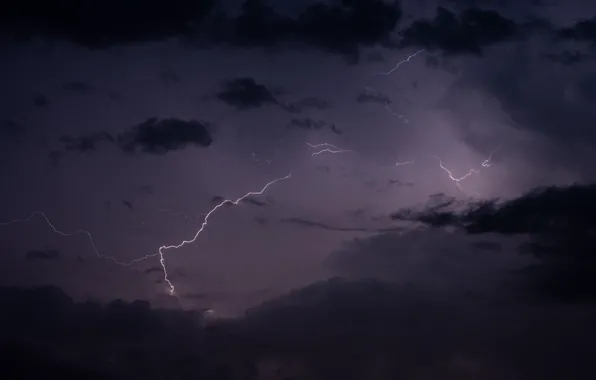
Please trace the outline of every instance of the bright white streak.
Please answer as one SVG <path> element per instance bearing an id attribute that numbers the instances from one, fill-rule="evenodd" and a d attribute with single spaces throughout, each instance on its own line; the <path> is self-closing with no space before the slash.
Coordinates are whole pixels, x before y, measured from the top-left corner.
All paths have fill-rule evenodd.
<path id="1" fill-rule="evenodd" d="M 91 244 L 94 251 L 99 258 L 111 260 L 118 265 L 127 267 L 150 258 L 159 256 L 159 261 L 163 271 L 164 278 L 170 289 L 169 291 L 171 295 L 175 295 L 175 287 L 168 277 L 164 254 L 164 250 L 176 249 L 180 248 L 195 241 L 207 226 L 209 217 L 217 210 L 227 204 L 238 205 L 241 201 L 250 196 L 257 195 L 262 195 L 269 187 L 277 182 L 291 178 L 291 172 L 287 176 L 274 179 L 266 184 L 260 191 L 255 191 L 249 192 L 235 200 L 229 199 L 224 200 L 215 206 L 207 213 L 206 213 L 200 228 L 196 232 L 192 239 L 188 240 L 184 240 L 178 244 L 172 245 L 164 245 L 160 247 L 156 253 L 148 254 L 139 258 L 126 262 L 121 262 L 112 256 L 102 255 L 97 248 L 92 234 L 88 231 L 80 229 L 72 232 L 64 232 L 56 228 L 44 212 L 40 211 L 35 211 L 27 218 L 21 219 L 17 219 L 7 222 L 0 222 L 0 226 L 5 226 L 18 223 L 24 223 L 29 221 L 37 215 L 41 215 L 49 227 L 57 234 L 66 237 L 82 234 L 87 236 Z"/>
<path id="2" fill-rule="evenodd" d="M 464 191 L 463 190 L 460 186 L 459 182 L 465 179 L 471 175 L 474 174 L 479 173 L 479 171 L 475 169 L 471 169 L 463 176 L 458 178 L 453 176 L 452 172 L 444 166 L 442 161 L 438 156 L 434 155 L 433 155 L 439 162 L 440 167 L 447 173 L 450 179 L 456 183 L 456 185 L 460 191 Z"/>
<path id="3" fill-rule="evenodd" d="M 422 49 L 410 55 L 405 59 L 397 63 L 395 67 L 390 70 L 386 72 L 383 72 L 377 74 L 379 75 L 389 75 L 391 74 L 399 68 L 403 63 L 407 63 L 408 62 L 413 58 L 424 51 L 426 49 Z"/>

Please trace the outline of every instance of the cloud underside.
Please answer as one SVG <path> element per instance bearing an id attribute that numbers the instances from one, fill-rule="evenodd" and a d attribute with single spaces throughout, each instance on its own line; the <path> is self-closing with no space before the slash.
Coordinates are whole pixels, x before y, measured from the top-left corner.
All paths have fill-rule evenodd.
<path id="1" fill-rule="evenodd" d="M 505 201 L 494 200 L 465 204 L 451 199 L 446 199 L 438 205 L 420 210 L 405 209 L 395 213 L 392 219 L 414 221 L 438 228 L 455 227 L 473 235 L 486 234 L 497 234 L 505 236 L 523 236 L 531 239 L 520 246 L 520 252 L 532 254 L 540 260 L 538 265 L 527 268 L 527 276 L 536 276 L 537 291 L 568 301 L 596 301 L 596 252 L 593 248 L 596 242 L 596 184 L 561 187 L 552 187 L 536 189 L 516 199 Z"/>
<path id="2" fill-rule="evenodd" d="M 171 151 L 181 150 L 189 146 L 208 147 L 213 143 L 210 124 L 204 121 L 193 120 L 165 119 L 151 118 L 127 131 L 114 136 L 106 132 L 96 133 L 80 137 L 65 136 L 61 138 L 65 151 L 86 152 L 96 150 L 100 144 L 105 143 L 114 144 L 127 153 L 133 153 L 138 152 L 161 155 Z"/>
<path id="3" fill-rule="evenodd" d="M 116 300 L 104 305 L 92 302 L 77 303 L 57 288 L 48 287 L 32 289 L 0 288 L 1 323 L 0 328 L 3 338 L 0 345 L 6 371 L 17 370 L 26 378 L 51 375 L 97 379 L 124 379 L 135 373 L 147 378 L 195 378 L 244 380 L 250 378 L 263 378 L 273 372 L 286 378 L 345 379 L 356 373 L 358 378 L 497 378 L 552 379 L 564 378 L 571 368 L 590 379 L 591 355 L 583 355 L 578 345 L 589 350 L 587 343 L 594 329 L 579 319 L 554 318 L 541 310 L 515 310 L 487 304 L 468 305 L 459 298 L 439 297 L 426 292 L 371 280 L 351 281 L 333 279 L 305 287 L 264 303 L 250 310 L 244 318 L 203 324 L 212 315 L 199 312 L 155 309 L 146 301 L 125 302 Z M 208 295 L 196 294 L 198 300 L 209 299 Z M 559 330 L 564 323 L 568 323 L 563 334 Z"/>
<path id="4" fill-rule="evenodd" d="M 547 33 L 555 40 L 573 40 L 594 43 L 596 39 L 596 18 L 583 20 L 562 29 L 555 29 L 547 21 L 539 20 L 517 23 L 493 11 L 471 8 L 458 12 L 439 6 L 434 17 L 415 21 L 404 29 L 399 27 L 402 11 L 398 3 L 375 0 L 344 0 L 336 6 L 316 1 L 294 17 L 284 16 L 262 0 L 248 0 L 244 2 L 241 13 L 236 17 L 230 17 L 221 12 L 216 0 L 178 0 L 148 3 L 138 0 L 127 1 L 125 5 L 114 0 L 103 1 L 100 6 L 92 1 L 62 0 L 46 4 L 26 0 L 8 2 L 0 13 L 0 32 L 17 37 L 43 36 L 66 39 L 85 46 L 95 48 L 175 37 L 208 45 L 229 44 L 236 46 L 287 46 L 293 42 L 309 45 L 335 53 L 355 55 L 361 45 L 381 44 L 400 48 L 414 46 L 454 54 L 480 54 L 486 47 L 506 41 L 528 37 L 532 32 Z M 400 36 L 399 43 L 391 42 L 392 34 L 398 30 Z M 141 12 L 143 23 L 133 22 Z"/>

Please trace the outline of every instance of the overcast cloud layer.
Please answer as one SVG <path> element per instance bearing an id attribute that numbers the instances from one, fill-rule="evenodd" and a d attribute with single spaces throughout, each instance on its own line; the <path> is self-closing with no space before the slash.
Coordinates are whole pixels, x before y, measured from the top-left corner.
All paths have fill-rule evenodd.
<path id="1" fill-rule="evenodd" d="M 403 359 L 417 351 L 429 361 L 400 372 L 406 379 L 462 375 L 448 366 L 466 366 L 469 378 L 564 378 L 571 367 L 590 366 L 582 360 L 595 342 L 589 319 L 596 292 L 594 258 L 583 248 L 594 243 L 594 211 L 596 92 L 596 3 L 580 0 L 564 2 L 430 1 L 235 1 L 101 2 L 64 0 L 41 6 L 25 0 L 0 5 L 0 175 L 2 179 L 0 205 L 0 286 L 57 286 L 75 300 L 148 299 L 156 308 L 208 310 L 217 317 L 238 316 L 251 307 L 251 317 L 205 338 L 205 342 L 237 330 L 240 348 L 262 339 L 263 358 L 273 349 L 289 354 L 281 361 L 287 370 L 296 356 L 318 368 L 300 354 L 314 341 L 302 341 L 304 333 L 330 335 L 330 340 L 350 335 L 346 324 L 383 325 L 394 340 L 411 342 L 398 350 Z M 547 349 L 548 341 L 580 345 L 574 359 Z M 529 361 L 522 362 L 504 348 L 528 340 Z M 166 251 L 161 264 L 157 249 L 193 239 L 202 227 L 196 242 Z M 212 208 L 226 199 L 235 200 L 249 192 L 256 193 L 207 215 Z M 382 339 L 371 333 L 378 352 L 388 349 Z M 288 334 L 278 340 L 268 326 L 278 326 Z M 342 322 L 343 314 L 366 315 Z M 405 321 L 380 320 L 383 313 Z M 424 326 L 439 326 L 433 334 L 424 331 Z M 503 331 L 503 341 L 488 329 Z M 326 310 L 328 301 L 343 306 Z M 399 312 L 415 308 L 409 318 Z"/>

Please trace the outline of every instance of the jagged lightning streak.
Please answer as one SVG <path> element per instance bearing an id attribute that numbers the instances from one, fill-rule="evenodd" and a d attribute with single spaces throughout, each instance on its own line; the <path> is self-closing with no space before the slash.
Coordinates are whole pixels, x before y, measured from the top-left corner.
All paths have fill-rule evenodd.
<path id="1" fill-rule="evenodd" d="M 390 70 L 386 72 L 376 73 L 379 75 L 390 75 L 400 67 L 403 63 L 409 63 L 411 59 L 415 57 L 426 49 L 422 49 L 410 55 L 405 59 L 399 62 Z M 409 119 L 408 119 L 403 115 L 391 109 L 388 102 L 385 100 L 384 102 L 386 110 L 392 114 L 399 117 L 401 119 L 407 124 L 409 123 Z M 366 91 L 372 90 L 373 94 L 377 97 L 379 95 L 377 91 L 369 87 L 365 87 Z"/>
<path id="2" fill-rule="evenodd" d="M 450 179 L 456 183 L 456 185 L 460 191 L 464 192 L 459 183 L 473 174 L 475 174 L 479 173 L 479 171 L 473 168 L 469 170 L 466 174 L 461 177 L 455 177 L 450 170 L 445 167 L 441 159 L 437 155 L 433 155 L 433 157 L 434 157 L 438 160 L 440 168 L 444 170 L 448 175 Z"/>
<path id="3" fill-rule="evenodd" d="M 323 153 L 333 153 L 331 154 L 354 152 L 353 150 L 346 150 L 344 149 L 340 150 L 328 149 L 322 149 L 322 150 L 315 152 L 312 153 L 311 156 L 312 157 L 316 156 Z"/>
<path id="4" fill-rule="evenodd" d="M 340 149 L 336 146 L 332 144 L 326 143 L 316 144 L 312 144 L 308 142 L 305 142 L 306 145 L 310 147 L 315 149 L 323 147 L 328 147 L 330 148 L 339 150 Z"/>
<path id="5" fill-rule="evenodd" d="M 426 49 L 422 49 L 410 55 L 405 59 L 397 63 L 394 68 L 386 72 L 383 72 L 377 74 L 379 75 L 389 75 L 393 73 L 395 71 L 403 64 L 408 62 L 413 58 L 424 51 Z"/>
<path id="6" fill-rule="evenodd" d="M 399 118 L 403 120 L 403 122 L 407 124 L 409 123 L 409 119 L 408 119 L 403 115 L 391 109 L 389 104 L 386 100 L 385 103 L 385 109 L 392 114 L 399 117 Z"/>
<path id="7" fill-rule="evenodd" d="M 491 151 L 487 159 L 481 163 L 481 166 L 484 167 L 488 167 L 492 166 L 491 159 L 492 161 L 492 156 L 501 149 L 501 145 L 498 146 L 492 151 Z"/>
<path id="8" fill-rule="evenodd" d="M 332 144 L 326 143 L 317 144 L 313 144 L 306 142 L 305 143 L 305 144 L 312 148 L 316 149 L 321 149 L 312 153 L 311 156 L 312 157 L 319 155 L 323 153 L 333 153 L 331 154 L 354 152 L 353 150 L 341 149 Z M 329 147 L 327 148 L 323 148 L 324 147 Z"/>
<path id="9" fill-rule="evenodd" d="M 149 254 L 127 262 L 122 262 L 112 256 L 102 255 L 99 251 L 92 235 L 89 231 L 80 229 L 72 232 L 64 232 L 55 227 L 55 226 L 43 211 L 35 211 L 29 217 L 5 222 L 0 222 L 0 226 L 5 226 L 20 223 L 24 223 L 29 221 L 38 215 L 42 217 L 46 223 L 56 234 L 67 237 L 81 234 L 87 236 L 96 255 L 100 258 L 112 261 L 118 265 L 127 267 L 153 257 L 159 257 L 159 261 L 164 275 L 164 280 L 168 285 L 170 294 L 175 296 L 175 287 L 169 278 L 165 260 L 164 251 L 181 248 L 186 245 L 194 243 L 207 226 L 209 217 L 219 209 L 227 204 L 238 205 L 241 201 L 250 196 L 261 195 L 271 186 L 276 183 L 291 178 L 291 171 L 287 176 L 274 179 L 266 184 L 260 191 L 251 191 L 236 199 L 226 199 L 213 207 L 210 211 L 206 213 L 201 225 L 192 238 L 173 245 L 162 245 L 155 253 Z"/>

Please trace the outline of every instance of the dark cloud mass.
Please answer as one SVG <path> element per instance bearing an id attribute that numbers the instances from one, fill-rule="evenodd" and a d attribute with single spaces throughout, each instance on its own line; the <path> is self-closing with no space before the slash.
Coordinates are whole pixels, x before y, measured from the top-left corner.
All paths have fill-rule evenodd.
<path id="1" fill-rule="evenodd" d="M 505 18 L 495 11 L 490 11 L 474 8 L 463 11 L 459 15 L 443 7 L 438 7 L 436 17 L 432 20 L 418 20 L 401 32 L 403 39 L 400 43 L 402 47 L 411 46 L 422 47 L 431 50 L 438 49 L 448 54 L 460 54 L 464 53 L 481 54 L 486 47 L 512 39 L 518 34 L 518 27 L 514 21 Z"/>
<path id="2" fill-rule="evenodd" d="M 243 14 L 235 21 L 235 34 L 242 45 L 270 45 L 294 41 L 305 43 L 334 52 L 345 54 L 353 54 L 357 51 L 358 45 L 372 44 L 382 42 L 388 38 L 401 16 L 401 10 L 396 3 L 386 2 L 379 0 L 343 0 L 340 5 L 333 5 L 322 2 L 315 2 L 307 7 L 297 18 L 284 17 L 260 0 L 247 0 L 243 6 Z"/>
<path id="3" fill-rule="evenodd" d="M 593 372 L 590 355 L 570 353 L 569 347 L 579 336 L 594 337 L 594 326 L 581 329 L 572 327 L 581 319 L 549 318 L 537 311 L 516 316 L 481 303 L 466 306 L 450 297 L 438 302 L 425 290 L 412 288 L 405 289 L 389 283 L 372 280 L 349 281 L 336 278 L 299 289 L 250 309 L 245 317 L 234 320 L 220 320 L 210 311 L 178 311 L 152 308 L 149 302 L 138 300 L 130 303 L 116 300 L 103 304 L 89 301 L 79 304 L 55 287 L 45 287 L 32 289 L 0 288 L 0 305 L 4 311 L 0 316 L 2 340 L 0 346 L 5 358 L 4 369 L 27 378 L 56 375 L 94 379 L 157 378 L 200 379 L 337 379 L 378 378 L 382 374 L 388 378 L 487 378 L 562 379 L 568 374 L 562 367 L 576 369 L 575 379 L 589 379 Z M 201 300 L 208 296 L 204 292 L 188 295 Z M 505 344 L 510 339 L 516 339 L 516 345 Z M 559 323 L 565 324 L 563 330 L 554 327 Z"/>
<path id="4" fill-rule="evenodd" d="M 191 120 L 187 121 L 175 119 L 163 119 L 151 118 L 135 127 L 133 127 L 130 131 L 117 135 L 118 145 L 126 152 L 135 152 L 139 150 L 146 153 L 159 154 L 164 154 L 170 151 L 182 149 L 190 145 L 202 147 L 210 146 L 213 142 L 211 134 L 211 129 L 210 124 L 204 121 Z"/>
<path id="5" fill-rule="evenodd" d="M 0 337 L 3 377 L 28 379 L 259 380 L 596 380 L 596 82 L 596 1 L 580 0 L 559 2 L 488 0 L 123 0 L 59 0 L 42 3 L 25 0 L 0 3 Z"/>
<path id="6" fill-rule="evenodd" d="M 558 37 L 565 39 L 587 42 L 592 44 L 596 44 L 596 15 L 594 17 L 587 19 L 579 21 L 572 26 L 563 28 L 558 31 Z"/>
<path id="7" fill-rule="evenodd" d="M 541 260 L 532 269 L 537 276 L 538 290 L 548 295 L 570 301 L 596 301 L 596 255 L 592 248 L 596 242 L 596 185 L 575 185 L 568 187 L 553 187 L 536 189 L 518 198 L 504 202 L 486 201 L 468 204 L 458 204 L 453 200 L 447 200 L 441 204 L 418 211 L 399 212 L 392 216 L 396 219 L 405 219 L 418 221 L 436 227 L 452 226 L 460 228 L 471 234 L 483 234 L 494 233 L 504 235 L 519 235 L 529 237 L 529 241 L 520 246 L 520 251 L 532 254 Z"/>
<path id="8" fill-rule="evenodd" d="M 67 39 L 83 45 L 96 48 L 148 40 L 161 39 L 171 36 L 180 36 L 191 31 L 193 25 L 206 17 L 213 8 L 216 0 L 202 0 L 146 1 L 134 0 L 123 3 L 118 1 L 110 0 L 99 2 L 88 0 L 81 1 L 71 0 L 60 0 L 50 3 L 40 3 L 33 1 L 9 1 L 4 3 L 0 9 L 0 30 L 5 33 L 19 37 L 29 37 L 37 35 Z M 144 19 L 142 23 L 133 22 L 140 17 Z"/>
<path id="9" fill-rule="evenodd" d="M 40 6 L 29 1 L 19 2 L 11 1 L 1 7 L 0 31 L 12 36 L 27 37 L 39 35 L 64 39 L 93 48 L 175 37 L 192 38 L 211 43 L 227 43 L 249 46 L 263 46 L 293 42 L 304 43 L 338 53 L 355 53 L 358 45 L 379 43 L 387 39 L 401 17 L 401 11 L 398 4 L 379 0 L 343 0 L 341 4 L 332 5 L 322 2 L 315 2 L 295 17 L 284 16 L 261 0 L 248 0 L 244 2 L 241 14 L 237 17 L 222 16 L 220 12 L 212 12 L 215 8 L 216 0 L 177 0 L 170 2 L 156 0 L 149 3 L 133 0 L 123 5 L 115 1 L 102 2 L 101 6 L 90 0 L 80 1 L 62 0 L 51 5 Z M 134 21 L 140 13 L 144 24 L 135 26 Z"/>
<path id="10" fill-rule="evenodd" d="M 236 16 L 222 12 L 216 0 L 176 0 L 172 2 L 157 0 L 147 3 L 136 0 L 128 1 L 125 6 L 115 1 L 104 2 L 99 6 L 90 0 L 80 1 L 62 0 L 50 6 L 33 5 L 30 1 L 19 2 L 11 1 L 3 5 L 0 32 L 12 36 L 23 37 L 42 36 L 65 39 L 92 48 L 103 48 L 116 45 L 178 37 L 187 41 L 198 40 L 202 44 L 222 44 L 246 46 L 286 46 L 292 42 L 306 44 L 340 54 L 357 55 L 359 46 L 378 44 L 395 47 L 395 42 L 390 41 L 402 17 L 400 2 L 376 0 L 345 0 L 333 3 L 314 1 L 297 14 L 289 15 L 278 9 L 280 5 L 261 0 L 247 0 L 243 2 L 240 14 Z M 536 17 L 519 24 L 501 15 L 496 11 L 479 8 L 470 4 L 457 13 L 443 6 L 437 6 L 435 18 L 417 20 L 400 31 L 401 37 L 398 47 L 416 46 L 452 54 L 481 54 L 484 48 L 516 38 L 523 38 L 534 32 L 549 33 L 561 39 L 595 42 L 595 19 L 587 19 L 557 30 L 547 21 Z M 144 22 L 142 26 L 133 27 L 133 21 L 142 12 Z"/>
<path id="11" fill-rule="evenodd" d="M 239 109 L 259 108 L 265 105 L 279 104 L 271 90 L 265 86 L 257 83 L 254 78 L 237 78 L 225 82 L 224 87 L 221 92 L 217 93 L 217 98 L 226 103 Z"/>
<path id="12" fill-rule="evenodd" d="M 106 142 L 116 144 L 125 152 L 132 153 L 139 151 L 151 154 L 164 154 L 168 152 L 183 149 L 190 145 L 202 147 L 207 147 L 211 145 L 212 141 L 210 124 L 204 121 L 169 119 L 151 118 L 126 132 L 120 133 L 115 137 L 106 132 L 96 133 L 79 137 L 63 136 L 59 139 L 64 145 L 65 151 L 87 152 L 96 150 L 99 143 Z"/>

